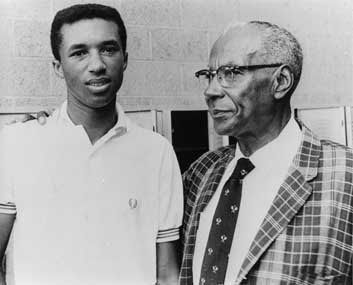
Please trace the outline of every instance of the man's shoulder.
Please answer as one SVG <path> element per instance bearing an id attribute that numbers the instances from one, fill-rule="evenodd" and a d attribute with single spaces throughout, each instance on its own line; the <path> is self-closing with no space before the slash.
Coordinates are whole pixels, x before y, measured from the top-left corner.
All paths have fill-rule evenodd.
<path id="1" fill-rule="evenodd" d="M 221 147 L 217 149 L 213 150 L 207 152 L 202 155 L 192 163 L 188 171 L 195 172 L 193 171 L 201 172 L 205 172 L 211 168 L 215 163 L 234 154 L 234 146 L 224 146 L 226 147 Z"/>
<path id="2" fill-rule="evenodd" d="M 163 144 L 168 143 L 168 140 L 159 133 L 149 129 L 142 127 L 131 121 L 129 123 L 128 133 L 130 133 L 133 139 L 138 143 L 139 143 L 143 142 L 144 144 L 153 145 L 159 145 Z"/>
<path id="3" fill-rule="evenodd" d="M 337 142 L 331 140 L 325 139 L 321 139 L 320 142 L 322 147 L 322 151 L 325 152 L 334 152 L 339 151 L 337 152 L 353 153 L 353 149 L 352 148 Z"/>
<path id="4" fill-rule="evenodd" d="M 324 139 L 325 140 L 320 140 L 321 144 L 321 154 L 320 158 L 322 162 L 323 165 L 330 165 L 334 166 L 339 165 L 346 165 L 345 170 L 347 170 L 353 172 L 353 149 L 347 146 L 330 140 Z"/>
<path id="5" fill-rule="evenodd" d="M 2 130 L 1 131 L 2 135 L 7 138 L 10 137 L 22 138 L 28 137 L 29 134 L 39 132 L 44 129 L 45 129 L 45 126 L 41 125 L 37 120 L 34 119 L 29 121 L 23 122 L 19 122 L 4 126 Z"/>
<path id="6" fill-rule="evenodd" d="M 323 161 L 324 165 L 328 165 L 334 163 L 333 161 L 344 161 L 348 160 L 349 163 L 352 164 L 353 149 L 347 146 L 329 139 L 324 139 L 308 128 L 302 123 L 300 123 L 302 126 L 302 139 L 301 146 L 298 152 L 307 159 L 311 157 L 315 157 L 322 161 Z"/>
<path id="7" fill-rule="evenodd" d="M 3 147 L 18 149 L 32 146 L 39 145 L 38 142 L 42 142 L 52 137 L 52 131 L 54 130 L 51 118 L 47 118 L 47 122 L 42 125 L 35 119 L 29 121 L 16 123 L 4 126 L 0 131 L 0 139 L 1 137 Z"/>

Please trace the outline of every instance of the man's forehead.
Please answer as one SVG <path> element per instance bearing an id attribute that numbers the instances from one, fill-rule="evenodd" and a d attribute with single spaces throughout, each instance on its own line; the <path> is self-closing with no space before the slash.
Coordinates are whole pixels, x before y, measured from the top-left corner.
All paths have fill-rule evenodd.
<path id="1" fill-rule="evenodd" d="M 256 55 L 261 52 L 262 42 L 260 33 L 256 30 L 245 26 L 243 27 L 238 27 L 231 29 L 229 29 L 226 33 L 219 37 L 212 48 L 210 56 L 210 65 L 212 67 L 226 64 L 245 65 L 249 64 Z"/>
<path id="2" fill-rule="evenodd" d="M 104 30 L 108 32 L 111 31 L 118 35 L 119 28 L 115 22 L 108 20 L 100 18 L 85 18 L 79 20 L 72 23 L 66 23 L 62 26 L 60 31 L 62 35 L 67 34 L 75 33 L 79 32 L 82 33 L 82 29 L 86 30 L 88 28 L 94 30 L 95 26 L 98 29 L 103 27 Z"/>

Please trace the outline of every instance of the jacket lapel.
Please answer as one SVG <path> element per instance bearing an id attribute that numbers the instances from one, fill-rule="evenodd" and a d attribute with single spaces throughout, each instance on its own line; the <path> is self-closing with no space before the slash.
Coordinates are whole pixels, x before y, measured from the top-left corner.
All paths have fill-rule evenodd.
<path id="1" fill-rule="evenodd" d="M 320 151 L 321 147 L 320 142 L 305 126 L 302 126 L 303 132 L 303 138 L 299 149 L 290 167 L 284 182 L 282 184 L 251 245 L 248 253 L 243 263 L 235 284 L 239 284 L 246 276 L 270 245 L 283 230 L 302 207 L 311 193 L 312 189 L 308 182 L 317 175 L 317 169 L 319 161 Z"/>
<path id="2" fill-rule="evenodd" d="M 198 201 L 197 199 L 196 213 L 201 214 L 204 210 L 207 205 L 213 196 L 213 195 L 217 189 L 221 179 L 224 173 L 226 168 L 230 162 L 234 158 L 235 152 L 235 148 L 230 148 L 228 152 L 220 159 L 215 163 L 214 167 L 209 168 L 207 175 L 204 175 L 209 178 L 205 180 L 205 184 L 199 188 L 204 190 L 200 194 Z"/>

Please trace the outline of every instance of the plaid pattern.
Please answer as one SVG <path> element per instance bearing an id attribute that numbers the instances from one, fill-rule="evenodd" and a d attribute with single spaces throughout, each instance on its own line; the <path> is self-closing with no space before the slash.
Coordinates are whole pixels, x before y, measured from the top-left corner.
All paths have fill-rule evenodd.
<path id="1" fill-rule="evenodd" d="M 330 284 L 352 284 L 353 232 L 353 153 L 351 149 L 329 141 L 319 140 L 303 125 L 303 137 L 300 148 L 289 169 L 286 179 L 282 184 L 256 236 L 244 261 L 234 284 Z M 183 233 L 184 237 L 184 251 L 180 279 L 180 285 L 193 285 L 192 274 L 192 260 L 194 252 L 196 235 L 199 223 L 200 215 L 214 193 L 227 165 L 234 157 L 235 150 L 231 147 L 225 147 L 205 154 L 192 164 L 188 171 L 184 173 L 185 208 Z"/>

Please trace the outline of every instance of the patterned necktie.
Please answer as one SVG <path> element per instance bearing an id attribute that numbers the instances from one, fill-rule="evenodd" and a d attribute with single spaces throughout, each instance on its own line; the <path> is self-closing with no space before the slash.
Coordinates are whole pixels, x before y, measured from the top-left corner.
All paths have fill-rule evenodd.
<path id="1" fill-rule="evenodd" d="M 242 185 L 242 180 L 255 166 L 246 158 L 240 158 L 238 161 L 234 171 L 224 186 L 213 218 L 212 224 L 207 243 L 202 265 L 199 285 L 213 285 L 224 284 L 225 276 L 228 263 L 228 255 L 229 255 L 233 238 L 238 215 L 238 210 L 240 206 Z"/>

